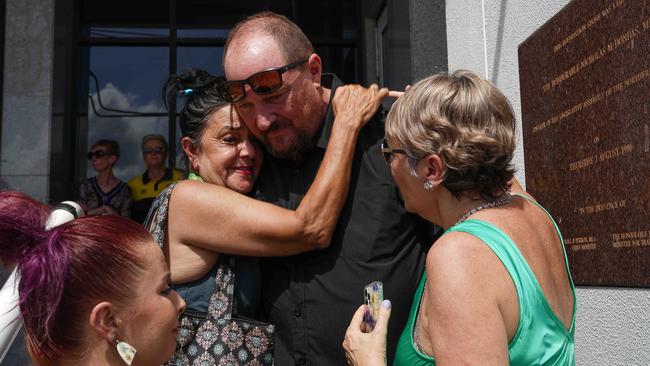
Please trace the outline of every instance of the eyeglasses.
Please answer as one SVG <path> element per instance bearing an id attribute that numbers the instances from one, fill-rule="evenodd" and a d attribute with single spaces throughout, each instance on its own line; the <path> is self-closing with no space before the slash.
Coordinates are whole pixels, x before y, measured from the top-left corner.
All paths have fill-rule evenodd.
<path id="1" fill-rule="evenodd" d="M 411 157 L 411 156 L 407 151 L 403 149 L 393 148 L 389 147 L 386 139 L 385 138 L 382 140 L 381 147 L 381 151 L 385 160 L 386 164 L 390 165 L 392 158 L 392 154 L 403 154 L 407 156 L 407 157 Z"/>
<path id="2" fill-rule="evenodd" d="M 164 148 L 157 147 L 155 148 L 145 148 L 142 150 L 144 154 L 161 154 L 166 152 L 166 149 Z"/>
<path id="3" fill-rule="evenodd" d="M 245 86 L 247 83 L 256 94 L 261 95 L 271 93 L 277 90 L 283 85 L 282 74 L 307 62 L 307 60 L 301 60 L 286 65 L 282 67 L 267 69 L 254 74 L 248 78 L 243 80 L 234 80 L 222 82 L 219 86 L 222 98 L 229 102 L 233 103 L 243 99 L 246 95 Z"/>
<path id="4" fill-rule="evenodd" d="M 87 158 L 88 160 L 92 160 L 93 157 L 97 159 L 99 159 L 105 156 L 111 155 L 110 154 L 102 150 L 97 150 L 93 152 L 93 151 L 87 153 Z"/>

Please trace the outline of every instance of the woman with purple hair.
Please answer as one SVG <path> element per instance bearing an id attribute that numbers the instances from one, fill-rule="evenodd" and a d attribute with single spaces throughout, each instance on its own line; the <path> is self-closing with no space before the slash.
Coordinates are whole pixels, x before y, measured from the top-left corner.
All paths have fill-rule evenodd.
<path id="1" fill-rule="evenodd" d="M 20 277 L 17 285 L 19 297 L 18 302 L 25 332 L 28 351 L 36 365 L 160 365 L 173 356 L 178 329 L 178 316 L 184 309 L 185 303 L 171 287 L 169 272 L 162 253 L 142 226 L 118 216 L 92 216 L 73 219 L 58 226 L 46 225 L 51 208 L 21 193 L 0 190 L 0 259 L 4 268 L 16 266 Z"/>

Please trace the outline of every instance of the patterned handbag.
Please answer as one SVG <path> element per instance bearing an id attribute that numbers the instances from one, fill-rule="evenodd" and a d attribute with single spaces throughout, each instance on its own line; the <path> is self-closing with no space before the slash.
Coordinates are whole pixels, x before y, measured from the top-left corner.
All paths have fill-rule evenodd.
<path id="1" fill-rule="evenodd" d="M 173 358 L 165 365 L 225 365 L 273 365 L 274 341 L 275 326 L 236 315 L 236 304 L 234 300 L 235 274 L 235 257 L 220 254 L 214 277 L 215 285 L 210 298 L 207 313 L 187 311 L 180 315 L 180 327 L 176 350 Z M 159 195 L 153 204 L 145 223 L 157 243 L 162 247 L 167 220 L 167 210 L 174 183 Z"/>

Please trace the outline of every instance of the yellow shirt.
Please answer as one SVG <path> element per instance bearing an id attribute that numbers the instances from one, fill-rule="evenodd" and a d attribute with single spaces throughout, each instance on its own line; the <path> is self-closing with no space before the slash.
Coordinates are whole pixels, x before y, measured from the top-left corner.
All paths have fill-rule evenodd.
<path id="1" fill-rule="evenodd" d="M 150 177 L 147 170 L 141 175 L 133 178 L 127 183 L 131 190 L 131 199 L 133 203 L 131 209 L 131 218 L 136 221 L 143 223 L 151 205 L 158 194 L 174 182 L 183 178 L 183 172 L 179 170 L 166 168 L 165 175 L 158 181 L 153 181 Z"/>

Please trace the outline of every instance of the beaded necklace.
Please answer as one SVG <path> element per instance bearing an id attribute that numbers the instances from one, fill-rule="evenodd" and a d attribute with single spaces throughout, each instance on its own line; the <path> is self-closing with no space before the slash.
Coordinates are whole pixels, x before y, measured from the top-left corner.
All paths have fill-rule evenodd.
<path id="1" fill-rule="evenodd" d="M 504 205 L 512 201 L 512 195 L 508 192 L 503 194 L 499 199 L 482 204 L 475 207 L 465 212 L 461 218 L 452 226 L 455 226 L 461 223 L 475 213 L 481 210 L 500 206 Z"/>

